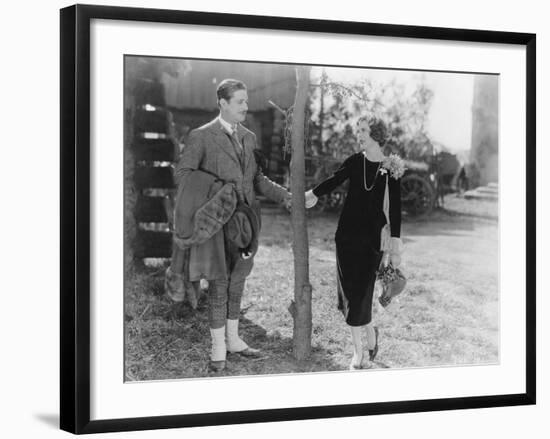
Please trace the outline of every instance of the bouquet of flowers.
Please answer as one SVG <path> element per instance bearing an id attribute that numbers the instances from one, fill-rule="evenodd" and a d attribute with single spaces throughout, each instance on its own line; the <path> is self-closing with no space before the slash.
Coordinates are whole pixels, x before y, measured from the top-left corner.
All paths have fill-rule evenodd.
<path id="1" fill-rule="evenodd" d="M 398 179 L 402 177 L 406 169 L 404 161 L 396 154 L 391 154 L 384 159 L 381 166 L 380 173 L 383 174 L 389 172 L 390 176 L 395 179 Z"/>
<path id="2" fill-rule="evenodd" d="M 390 263 L 377 271 L 377 278 L 381 283 L 384 291 L 378 299 L 381 305 L 385 308 L 390 304 L 391 300 L 402 292 L 406 284 L 406 279 L 400 269 L 395 267 Z"/>

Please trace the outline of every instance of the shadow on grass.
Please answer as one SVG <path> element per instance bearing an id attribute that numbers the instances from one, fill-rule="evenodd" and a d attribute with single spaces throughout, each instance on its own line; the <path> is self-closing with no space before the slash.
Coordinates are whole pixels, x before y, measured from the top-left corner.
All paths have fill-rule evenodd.
<path id="1" fill-rule="evenodd" d="M 410 216 L 404 216 L 402 222 L 402 238 L 404 243 L 415 241 L 415 237 L 426 236 L 460 236 L 486 226 L 498 226 L 498 218 L 487 218 L 481 215 L 470 215 L 462 213 L 457 213 L 449 211 L 443 208 L 434 209 L 431 214 L 418 218 Z M 330 242 L 334 240 L 334 234 L 336 230 L 339 216 L 339 213 L 315 213 L 308 216 L 308 233 L 313 244 L 319 244 L 319 242 Z"/>
<path id="2" fill-rule="evenodd" d="M 448 216 L 444 213 L 440 212 L 433 215 L 430 220 L 426 220 L 421 222 L 404 222 L 402 228 L 402 238 L 404 243 L 415 241 L 417 237 L 434 236 L 455 236 L 459 237 L 476 231 L 486 227 L 497 226 L 495 221 L 463 216 Z"/>
<path id="3" fill-rule="evenodd" d="M 126 381 L 142 381 L 225 376 L 240 376 L 301 373 L 342 370 L 342 366 L 331 357 L 332 353 L 318 347 L 313 347 L 310 359 L 300 362 L 293 357 L 293 343 L 292 338 L 281 336 L 277 330 L 269 333 L 266 329 L 244 316 L 247 310 L 243 309 L 240 320 L 239 334 L 250 346 L 261 350 L 262 356 L 258 358 L 246 358 L 238 354 L 232 353 L 227 355 L 225 371 L 216 373 L 209 371 L 210 337 L 208 321 L 208 306 L 206 294 L 202 297 L 196 310 L 184 303 L 174 303 L 163 296 L 153 295 L 139 304 L 130 302 L 127 307 L 126 318 L 126 352 L 125 359 Z"/>

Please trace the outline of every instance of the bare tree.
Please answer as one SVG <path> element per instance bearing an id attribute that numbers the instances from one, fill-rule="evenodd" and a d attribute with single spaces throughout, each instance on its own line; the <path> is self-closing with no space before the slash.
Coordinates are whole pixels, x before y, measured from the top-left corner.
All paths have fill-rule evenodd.
<path id="1" fill-rule="evenodd" d="M 292 117 L 292 157 L 290 165 L 291 174 L 292 210 L 291 214 L 293 233 L 294 270 L 295 274 L 294 299 L 291 303 L 289 309 L 294 321 L 293 342 L 294 357 L 298 360 L 303 360 L 309 356 L 311 349 L 312 315 L 312 288 L 309 282 L 309 262 L 308 239 L 305 209 L 305 113 L 309 90 L 310 74 L 310 67 L 306 66 L 296 67 L 297 81 L 297 88 Z"/>

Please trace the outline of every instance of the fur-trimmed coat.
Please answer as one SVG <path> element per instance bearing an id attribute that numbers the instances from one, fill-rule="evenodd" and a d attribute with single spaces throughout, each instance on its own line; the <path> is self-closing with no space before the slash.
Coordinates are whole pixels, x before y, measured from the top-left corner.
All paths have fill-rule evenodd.
<path id="1" fill-rule="evenodd" d="M 186 255 L 182 269 L 186 280 L 193 282 L 203 278 L 208 280 L 221 279 L 227 278 L 223 227 L 233 214 L 237 205 L 237 197 L 233 185 L 229 183 L 225 184 L 212 175 L 198 169 L 189 174 L 185 185 L 180 185 L 177 194 L 174 215 L 174 242 Z"/>

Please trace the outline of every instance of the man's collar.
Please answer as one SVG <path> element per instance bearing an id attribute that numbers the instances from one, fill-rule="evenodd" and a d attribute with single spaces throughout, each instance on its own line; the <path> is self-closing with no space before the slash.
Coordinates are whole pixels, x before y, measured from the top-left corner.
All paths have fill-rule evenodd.
<path id="1" fill-rule="evenodd" d="M 234 127 L 222 118 L 220 114 L 218 117 L 218 118 L 223 128 L 231 135 L 233 134 Z M 236 123 L 235 128 L 236 130 L 237 125 Z"/>

